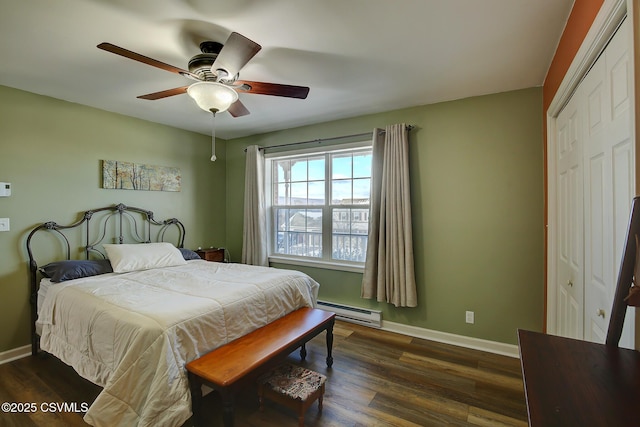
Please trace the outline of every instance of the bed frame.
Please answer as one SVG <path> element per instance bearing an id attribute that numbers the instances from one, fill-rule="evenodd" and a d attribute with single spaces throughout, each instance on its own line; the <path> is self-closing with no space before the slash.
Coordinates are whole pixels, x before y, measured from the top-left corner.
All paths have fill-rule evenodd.
<path id="1" fill-rule="evenodd" d="M 31 337 L 32 355 L 37 355 L 39 347 L 39 338 L 36 331 L 37 309 L 37 296 L 39 288 L 39 278 L 38 265 L 33 254 L 32 239 L 36 234 L 44 232 L 53 233 L 59 240 L 65 250 L 65 259 L 70 260 L 72 256 L 71 245 L 69 238 L 70 230 L 85 225 L 84 235 L 79 239 L 82 243 L 80 247 L 85 259 L 107 259 L 104 249 L 100 246 L 104 243 L 138 243 L 163 242 L 168 230 L 176 227 L 178 235 L 176 242 L 172 242 L 179 248 L 183 248 L 185 236 L 185 227 L 178 219 L 172 218 L 161 221 L 155 220 L 152 211 L 120 204 L 89 210 L 81 214 L 81 219 L 69 225 L 61 225 L 51 221 L 43 223 L 34 228 L 29 234 L 26 241 L 26 246 L 29 259 L 30 281 L 31 329 Z"/>

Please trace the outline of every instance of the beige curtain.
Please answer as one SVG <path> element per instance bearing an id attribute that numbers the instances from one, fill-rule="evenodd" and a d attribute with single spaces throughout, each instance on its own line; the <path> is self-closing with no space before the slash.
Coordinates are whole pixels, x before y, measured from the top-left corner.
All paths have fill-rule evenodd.
<path id="1" fill-rule="evenodd" d="M 258 146 L 254 145 L 247 147 L 246 153 L 245 182 L 243 239 L 242 256 L 241 261 L 246 264 L 268 266 L 267 244 L 266 211 L 264 196 L 264 157 Z"/>
<path id="2" fill-rule="evenodd" d="M 389 125 L 383 133 L 380 129 L 374 129 L 373 135 L 372 188 L 368 244 L 362 286 L 362 297 L 392 304 L 398 307 L 417 307 L 417 298 L 414 268 L 409 174 L 408 131 L 405 124 Z"/>

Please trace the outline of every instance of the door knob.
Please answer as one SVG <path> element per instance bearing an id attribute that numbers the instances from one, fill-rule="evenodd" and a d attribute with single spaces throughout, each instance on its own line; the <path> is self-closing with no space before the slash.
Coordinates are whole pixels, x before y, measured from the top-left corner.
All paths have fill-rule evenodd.
<path id="1" fill-rule="evenodd" d="M 569 287 L 573 287 L 573 283 L 570 279 L 567 283 L 567 284 Z"/>
<path id="2" fill-rule="evenodd" d="M 605 310 L 601 309 L 599 309 L 596 311 L 596 315 L 602 317 L 604 320 L 605 316 Z"/>

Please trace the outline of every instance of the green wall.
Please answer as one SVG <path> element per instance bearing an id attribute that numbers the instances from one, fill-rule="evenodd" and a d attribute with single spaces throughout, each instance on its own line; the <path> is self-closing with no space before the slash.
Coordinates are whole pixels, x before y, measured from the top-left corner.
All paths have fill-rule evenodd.
<path id="1" fill-rule="evenodd" d="M 249 144 L 272 145 L 365 132 L 376 127 L 403 122 L 417 126 L 410 135 L 414 246 L 420 307 L 398 309 L 359 298 L 361 274 L 297 267 L 321 282 L 320 298 L 384 311 L 384 320 L 499 342 L 516 343 L 516 328 L 541 330 L 543 317 L 543 210 L 542 93 L 539 88 L 496 94 L 313 125 L 218 143 L 216 163 L 209 162 L 210 138 L 202 135 L 0 86 L 0 181 L 13 183 L 12 197 L 0 199 L 0 217 L 11 218 L 11 231 L 0 233 L 0 325 L 0 353 L 29 343 L 28 273 L 24 243 L 29 229 L 48 219 L 63 223 L 75 221 L 80 211 L 120 202 L 153 210 L 158 218 L 179 217 L 187 227 L 186 247 L 226 245 L 234 261 L 239 261 L 241 253 L 244 176 L 244 148 Z M 176 193 L 101 189 L 101 159 L 110 159 L 180 167 L 182 172 L 182 192 Z M 464 322 L 466 309 L 475 311 L 476 323 L 470 326 Z"/>
<path id="2" fill-rule="evenodd" d="M 0 181 L 12 183 L 12 197 L 0 198 L 0 217 L 10 217 L 11 231 L 0 233 L 0 352 L 29 344 L 28 270 L 25 243 L 27 232 L 39 223 L 51 219 L 63 225 L 78 220 L 77 213 L 90 209 L 120 203 L 152 210 L 158 220 L 176 216 L 186 224 L 186 247 L 223 245 L 225 236 L 225 141 L 220 141 L 217 148 L 218 161 L 210 162 L 210 137 L 9 88 L 0 85 Z M 173 193 L 101 189 L 101 162 L 107 159 L 180 167 L 182 175 L 182 191 Z"/>
<path id="3" fill-rule="evenodd" d="M 414 248 L 419 304 L 417 308 L 398 308 L 360 298 L 361 274 L 311 268 L 298 268 L 321 282 L 320 299 L 383 310 L 383 319 L 429 329 L 505 343 L 516 344 L 516 328 L 541 330 L 543 322 L 543 178 L 542 91 L 538 87 L 336 121 L 232 140 L 227 142 L 227 244 L 234 260 L 239 260 L 241 254 L 244 175 L 244 147 L 253 144 L 265 146 L 359 133 L 394 123 L 412 124 L 416 127 L 410 134 L 410 150 Z M 465 324 L 466 310 L 475 311 L 475 324 Z"/>

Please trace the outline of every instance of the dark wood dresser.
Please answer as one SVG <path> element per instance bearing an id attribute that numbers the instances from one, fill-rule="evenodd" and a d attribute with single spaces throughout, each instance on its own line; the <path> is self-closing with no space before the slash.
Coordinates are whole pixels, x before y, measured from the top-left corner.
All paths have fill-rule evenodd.
<path id="1" fill-rule="evenodd" d="M 640 352 L 633 350 L 523 330 L 518 331 L 521 361 L 529 420 L 529 426 L 534 427 L 600 426 L 640 426 L 640 412 L 638 408 L 638 398 L 640 394 Z"/>

